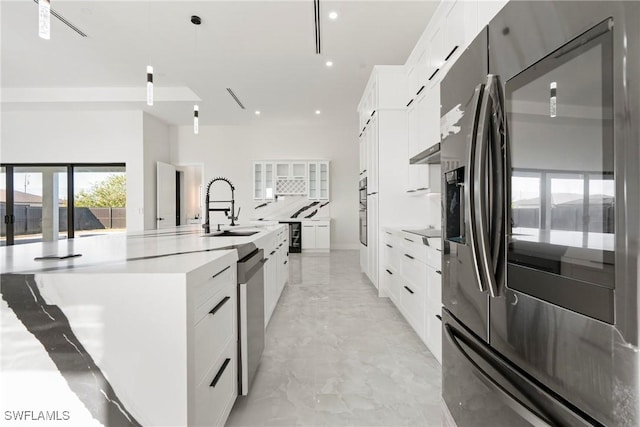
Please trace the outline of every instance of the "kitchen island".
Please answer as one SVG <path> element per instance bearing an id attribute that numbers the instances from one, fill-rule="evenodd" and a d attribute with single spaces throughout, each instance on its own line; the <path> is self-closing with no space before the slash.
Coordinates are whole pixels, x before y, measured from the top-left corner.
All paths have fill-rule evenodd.
<path id="1" fill-rule="evenodd" d="M 255 235 L 236 237 L 205 237 L 198 226 L 190 226 L 132 234 L 98 236 L 1 248 L 1 370 L 0 403 L 4 425 L 24 425 L 25 421 L 55 421 L 62 425 L 168 425 L 223 424 L 237 396 L 237 298 L 236 265 L 238 253 L 253 248 L 269 249 L 277 234 L 284 234 L 284 225 L 253 227 Z"/>

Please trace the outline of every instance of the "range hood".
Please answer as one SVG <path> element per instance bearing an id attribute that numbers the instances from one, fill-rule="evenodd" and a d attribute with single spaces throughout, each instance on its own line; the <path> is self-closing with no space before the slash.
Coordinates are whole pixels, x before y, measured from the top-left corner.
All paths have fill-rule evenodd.
<path id="1" fill-rule="evenodd" d="M 410 157 L 409 164 L 440 164 L 440 143 L 437 143 L 423 151 L 411 158 Z"/>

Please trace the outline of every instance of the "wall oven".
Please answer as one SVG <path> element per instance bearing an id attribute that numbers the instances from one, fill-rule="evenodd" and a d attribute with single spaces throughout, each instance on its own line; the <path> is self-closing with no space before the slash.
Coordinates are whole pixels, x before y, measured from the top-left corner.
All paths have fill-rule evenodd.
<path id="1" fill-rule="evenodd" d="M 360 241 L 362 245 L 367 246 L 367 178 L 365 177 L 360 180 L 359 187 L 359 231 Z"/>

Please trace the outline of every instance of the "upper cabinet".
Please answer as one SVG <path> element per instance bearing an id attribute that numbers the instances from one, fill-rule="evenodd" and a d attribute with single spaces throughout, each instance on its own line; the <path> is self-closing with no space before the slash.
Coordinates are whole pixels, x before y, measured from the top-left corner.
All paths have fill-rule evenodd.
<path id="1" fill-rule="evenodd" d="M 329 161 L 325 160 L 299 161 L 257 161 L 253 163 L 253 181 L 254 187 L 253 200 L 273 200 L 277 195 L 306 196 L 314 200 L 329 200 Z"/>
<path id="2" fill-rule="evenodd" d="M 308 185 L 309 191 L 308 198 L 311 200 L 329 200 L 329 161 L 317 161 L 308 163 Z"/>
<path id="3" fill-rule="evenodd" d="M 253 162 L 253 179 L 254 187 L 253 196 L 254 200 L 270 200 L 274 198 L 275 187 L 274 172 L 274 164 L 270 162 Z"/>

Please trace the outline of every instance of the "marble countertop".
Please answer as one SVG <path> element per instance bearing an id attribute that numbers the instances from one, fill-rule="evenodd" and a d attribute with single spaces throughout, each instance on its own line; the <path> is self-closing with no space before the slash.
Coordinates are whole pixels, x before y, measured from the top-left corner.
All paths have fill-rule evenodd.
<path id="1" fill-rule="evenodd" d="M 256 230 L 256 235 L 241 237 L 206 237 L 198 225 L 135 233 L 82 237 L 54 242 L 34 243 L 0 248 L 1 273 L 0 329 L 0 411 L 3 415 L 3 425 L 48 425 L 53 423 L 67 426 L 138 425 L 184 425 L 187 394 L 184 375 L 187 312 L 185 285 L 191 272 L 205 267 L 216 271 L 235 263 L 238 257 L 234 246 L 247 245 L 264 248 L 284 225 L 234 226 L 233 230 Z M 37 256 L 83 254 L 63 260 L 34 260 Z"/>
<path id="2" fill-rule="evenodd" d="M 205 235 L 199 225 L 188 225 L 169 229 L 153 230 L 137 233 L 120 233 L 61 240 L 52 242 L 33 243 L 0 248 L 0 270 L 3 274 L 12 273 L 43 273 L 68 272 L 72 269 L 82 269 L 91 268 L 92 272 L 100 272 L 101 267 L 112 272 L 179 273 L 189 271 L 195 267 L 225 254 L 225 250 L 233 250 L 234 246 L 251 243 L 260 248 L 264 246 L 264 241 L 270 233 L 284 226 L 280 224 L 266 224 L 261 226 L 252 225 L 233 227 L 233 230 L 243 231 L 254 230 L 259 232 L 255 235 L 242 237 L 212 237 Z M 54 259 L 36 260 L 37 257 L 64 256 L 81 255 L 64 259 Z"/>
<path id="3" fill-rule="evenodd" d="M 423 230 L 428 228 L 426 226 L 412 225 L 407 226 L 384 226 L 380 227 L 385 231 L 388 231 L 394 233 L 404 233 L 411 236 L 416 237 L 420 237 L 425 245 L 430 247 L 439 248 L 441 247 L 442 237 L 427 237 L 420 235 L 415 234 L 408 230 Z"/>

